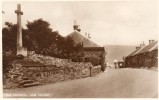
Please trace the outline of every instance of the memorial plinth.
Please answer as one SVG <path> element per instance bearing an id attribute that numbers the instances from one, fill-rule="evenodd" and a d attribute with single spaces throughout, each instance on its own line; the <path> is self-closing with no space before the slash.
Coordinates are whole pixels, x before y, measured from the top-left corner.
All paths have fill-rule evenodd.
<path id="1" fill-rule="evenodd" d="M 22 55 L 26 57 L 27 55 L 27 48 L 23 47 L 17 47 L 17 55 Z"/>

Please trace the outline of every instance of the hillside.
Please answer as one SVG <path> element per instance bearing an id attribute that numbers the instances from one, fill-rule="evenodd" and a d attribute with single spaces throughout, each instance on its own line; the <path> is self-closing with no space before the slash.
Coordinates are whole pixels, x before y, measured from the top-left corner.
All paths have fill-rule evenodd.
<path id="1" fill-rule="evenodd" d="M 108 64 L 112 65 L 114 60 L 117 59 L 118 61 L 122 60 L 123 56 L 127 56 L 128 55 L 135 50 L 135 46 L 129 45 L 107 45 L 103 46 L 105 47 L 107 53 L 106 58 L 106 60 L 110 63 Z"/>

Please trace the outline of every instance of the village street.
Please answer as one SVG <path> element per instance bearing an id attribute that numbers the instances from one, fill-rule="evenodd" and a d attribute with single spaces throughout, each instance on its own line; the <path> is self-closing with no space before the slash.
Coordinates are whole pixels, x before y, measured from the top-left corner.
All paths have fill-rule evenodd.
<path id="1" fill-rule="evenodd" d="M 87 78 L 74 80 L 51 84 L 41 86 L 37 86 L 26 88 L 13 89 L 11 90 L 4 89 L 4 97 L 5 97 L 12 94 L 13 97 L 34 97 L 38 98 L 41 97 L 48 98 L 46 97 L 61 98 L 117 98 L 121 98 L 125 97 L 130 98 L 128 97 L 137 98 L 158 97 L 158 91 L 157 86 L 158 80 L 157 76 L 158 72 L 145 69 L 134 69 L 126 68 L 124 69 L 111 69 L 107 72 L 102 73 L 94 77 L 89 77 Z"/>

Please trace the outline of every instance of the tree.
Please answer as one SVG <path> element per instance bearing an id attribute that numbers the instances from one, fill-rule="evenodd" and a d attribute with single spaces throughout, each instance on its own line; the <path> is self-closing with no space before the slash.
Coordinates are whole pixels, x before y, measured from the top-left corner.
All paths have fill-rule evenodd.
<path id="1" fill-rule="evenodd" d="M 65 54 L 66 52 L 67 58 L 71 58 L 69 57 L 72 56 L 75 50 L 75 44 L 71 37 L 67 37 L 65 39 L 64 48 L 65 52 L 64 50 Z"/>
<path id="2" fill-rule="evenodd" d="M 27 33 L 25 38 L 27 42 L 26 41 L 26 46 L 29 50 L 33 50 L 37 53 L 41 53 L 40 54 L 53 56 L 65 58 L 66 56 L 66 50 L 67 46 L 65 45 L 70 45 L 71 41 L 68 40 L 70 39 L 65 39 L 64 37 L 60 35 L 58 31 L 53 31 L 50 27 L 49 28 L 50 24 L 42 19 L 37 19 L 39 20 L 34 20 L 33 22 L 29 22 L 28 20 L 26 27 L 27 25 Z M 70 44 L 67 44 L 68 43 Z"/>
<path id="3" fill-rule="evenodd" d="M 12 48 L 15 48 L 16 46 L 16 37 L 17 25 L 16 24 L 14 25 L 11 23 L 7 22 L 4 24 L 8 27 L 3 28 L 2 31 L 2 38 L 3 50 L 7 50 L 7 51 Z"/>
<path id="4" fill-rule="evenodd" d="M 71 37 L 64 37 L 60 35 L 58 31 L 53 31 L 49 26 L 51 25 L 46 21 L 45 21 L 42 19 L 38 19 L 31 22 L 28 21 L 26 25 L 27 27 L 27 29 L 22 29 L 23 46 L 27 48 L 29 52 L 30 51 L 34 51 L 37 53 L 45 55 L 54 56 L 62 58 L 69 58 L 74 55 L 78 53 L 76 52 L 79 52 L 81 46 L 74 43 L 74 42 Z M 12 48 L 16 49 L 17 30 L 17 26 L 18 25 L 7 22 L 6 23 L 7 27 L 6 27 L 2 29 L 3 39 L 3 49 L 8 50 L 9 50 Z"/>
<path id="5" fill-rule="evenodd" d="M 27 25 L 28 32 L 28 36 L 29 40 L 31 40 L 33 44 L 30 46 L 30 48 L 35 46 L 36 43 L 37 48 L 32 48 L 36 50 L 37 50 L 38 47 L 38 50 L 42 50 L 49 47 L 53 42 L 53 41 L 55 38 L 56 35 L 58 35 L 53 33 L 51 28 L 50 27 L 49 28 L 50 24 L 42 19 L 37 19 L 39 20 L 34 20 L 33 22 L 29 22 L 28 20 L 26 27 Z"/>
<path id="6" fill-rule="evenodd" d="M 2 29 L 2 40 L 3 50 L 4 52 L 7 51 L 16 49 L 17 37 L 17 24 L 13 24 L 9 22 L 7 22 L 4 24 L 7 26 Z M 22 33 L 26 33 L 26 30 L 22 28 Z"/>
<path id="7" fill-rule="evenodd" d="M 7 22 L 4 24 L 7 26 L 2 29 L 2 42 L 3 58 L 3 74 L 6 74 L 12 66 L 7 66 L 11 61 L 15 60 L 16 49 L 17 45 L 16 47 L 17 39 L 17 24 L 13 24 L 9 22 Z M 26 33 L 26 30 L 24 29 L 22 29 L 22 33 Z M 24 43 L 24 40 L 23 41 Z"/>
<path id="8" fill-rule="evenodd" d="M 78 57 L 83 57 L 84 55 L 84 53 L 83 44 L 79 43 L 80 44 L 76 44 L 75 49 L 76 54 L 74 54 Z"/>

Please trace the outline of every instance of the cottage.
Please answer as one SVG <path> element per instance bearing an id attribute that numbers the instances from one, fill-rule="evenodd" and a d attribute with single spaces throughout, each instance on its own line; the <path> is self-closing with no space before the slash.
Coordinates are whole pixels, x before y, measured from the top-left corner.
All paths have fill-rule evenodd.
<path id="1" fill-rule="evenodd" d="M 95 43 L 90 39 L 90 37 L 91 39 L 90 34 L 85 33 L 85 36 L 81 34 L 81 30 L 79 25 L 78 25 L 76 21 L 74 23 L 73 29 L 74 27 L 74 31 L 67 36 L 65 37 L 71 37 L 73 40 L 75 44 L 77 44 L 81 43 L 83 46 L 84 53 L 83 58 L 84 58 L 90 61 L 91 59 L 92 64 L 96 66 L 97 65 L 101 65 L 101 69 L 104 70 L 105 60 L 105 55 L 106 55 L 104 47 L 102 47 Z"/>
<path id="2" fill-rule="evenodd" d="M 157 67 L 158 65 L 158 41 L 150 40 L 149 39 L 149 44 L 145 46 L 145 44 L 140 45 L 140 47 L 136 47 L 136 50 L 129 55 L 125 58 L 125 66 L 128 67 Z"/>

